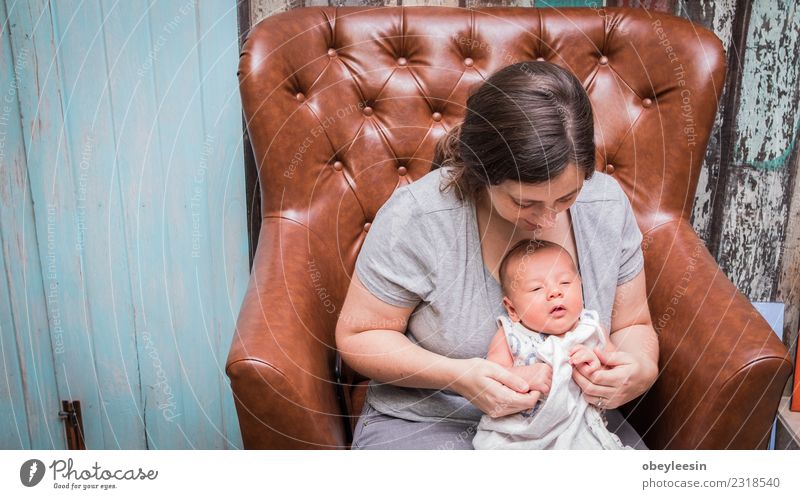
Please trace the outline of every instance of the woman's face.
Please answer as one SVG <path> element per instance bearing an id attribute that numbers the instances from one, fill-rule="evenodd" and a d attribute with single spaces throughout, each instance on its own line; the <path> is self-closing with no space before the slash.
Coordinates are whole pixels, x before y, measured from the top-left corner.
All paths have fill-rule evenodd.
<path id="1" fill-rule="evenodd" d="M 498 185 L 490 186 L 487 189 L 494 211 L 502 218 L 515 225 L 520 230 L 529 231 L 553 228 L 555 224 L 556 215 L 570 207 L 577 197 L 585 179 L 582 171 L 570 163 L 567 168 L 558 176 L 547 182 L 535 184 L 523 183 L 507 180 Z"/>

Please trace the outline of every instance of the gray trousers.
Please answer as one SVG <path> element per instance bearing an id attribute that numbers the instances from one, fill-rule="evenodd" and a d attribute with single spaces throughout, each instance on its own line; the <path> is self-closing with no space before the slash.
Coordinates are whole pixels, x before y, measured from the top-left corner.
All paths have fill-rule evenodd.
<path id="1" fill-rule="evenodd" d="M 365 402 L 363 411 L 356 425 L 353 437 L 352 450 L 367 449 L 430 449 L 447 450 L 452 449 L 473 450 L 472 441 L 478 423 L 469 424 L 445 421 L 433 422 L 420 422 L 408 420 L 381 413 Z M 623 444 L 642 450 L 647 448 L 634 428 L 627 422 L 619 411 L 615 409 L 606 411 L 606 418 L 608 422 L 608 429 L 619 437 Z"/>

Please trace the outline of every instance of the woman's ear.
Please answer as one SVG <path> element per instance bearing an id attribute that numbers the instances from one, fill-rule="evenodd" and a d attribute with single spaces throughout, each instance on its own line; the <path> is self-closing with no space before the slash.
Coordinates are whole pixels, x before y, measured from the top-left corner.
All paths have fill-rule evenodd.
<path id="1" fill-rule="evenodd" d="M 507 296 L 503 296 L 503 304 L 505 308 L 510 319 L 514 322 L 518 322 L 520 319 L 513 304 Z"/>

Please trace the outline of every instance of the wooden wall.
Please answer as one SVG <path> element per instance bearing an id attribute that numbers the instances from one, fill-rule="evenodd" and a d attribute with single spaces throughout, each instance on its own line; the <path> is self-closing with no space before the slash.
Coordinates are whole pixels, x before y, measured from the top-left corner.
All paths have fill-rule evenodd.
<path id="1" fill-rule="evenodd" d="M 241 113 L 236 72 L 238 63 L 237 11 L 235 2 L 73 0 L 16 2 L 5 0 L 0 2 L 0 264 L 0 360 L 7 382 L 0 384 L 0 449 L 65 449 L 64 426 L 58 415 L 61 400 L 80 400 L 87 449 L 213 449 L 242 447 L 235 409 L 224 367 L 248 276 Z"/>
<path id="2" fill-rule="evenodd" d="M 619 6 L 642 8 L 675 14 L 714 31 L 722 41 L 728 55 L 728 74 L 694 202 L 692 224 L 728 277 L 753 301 L 774 301 L 786 303 L 784 342 L 792 351 L 796 348 L 800 302 L 800 188 L 796 182 L 798 167 L 798 133 L 800 125 L 800 9 L 794 0 L 755 1 L 747 0 L 563 0 L 536 2 L 536 7 Z M 243 30 L 269 15 L 293 8 L 318 5 L 442 5 L 468 7 L 508 5 L 533 6 L 533 0 L 504 0 L 496 2 L 477 0 L 377 0 L 311 1 L 250 0 L 242 11 L 249 13 L 249 18 L 239 18 Z M 258 199 L 250 198 L 253 207 Z"/>

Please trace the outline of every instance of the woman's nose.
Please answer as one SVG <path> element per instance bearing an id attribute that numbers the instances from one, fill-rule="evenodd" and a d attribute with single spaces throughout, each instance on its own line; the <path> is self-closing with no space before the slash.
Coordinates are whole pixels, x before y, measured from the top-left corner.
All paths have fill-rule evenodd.
<path id="1" fill-rule="evenodd" d="M 555 225 L 555 221 L 557 213 L 555 210 L 547 208 L 543 214 L 539 217 L 541 221 L 540 224 L 543 228 L 551 228 Z"/>

